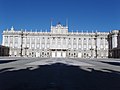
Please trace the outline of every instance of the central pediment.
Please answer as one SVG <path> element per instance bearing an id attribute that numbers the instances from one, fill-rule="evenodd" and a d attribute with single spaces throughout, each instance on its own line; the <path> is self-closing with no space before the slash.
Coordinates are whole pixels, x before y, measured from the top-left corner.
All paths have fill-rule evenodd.
<path id="1" fill-rule="evenodd" d="M 55 26 L 51 26 L 51 32 L 54 34 L 64 34 L 68 33 L 68 27 L 66 26 L 61 25 L 61 23 L 59 21 L 58 24 Z"/>

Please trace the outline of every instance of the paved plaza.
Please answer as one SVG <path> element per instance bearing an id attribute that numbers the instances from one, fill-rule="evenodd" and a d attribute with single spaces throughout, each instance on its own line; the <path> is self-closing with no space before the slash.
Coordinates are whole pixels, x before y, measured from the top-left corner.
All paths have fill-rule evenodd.
<path id="1" fill-rule="evenodd" d="M 70 58 L 31 58 L 23 57 L 25 58 L 17 57 L 0 57 L 0 90 L 120 90 L 120 59 L 88 59 Z"/>

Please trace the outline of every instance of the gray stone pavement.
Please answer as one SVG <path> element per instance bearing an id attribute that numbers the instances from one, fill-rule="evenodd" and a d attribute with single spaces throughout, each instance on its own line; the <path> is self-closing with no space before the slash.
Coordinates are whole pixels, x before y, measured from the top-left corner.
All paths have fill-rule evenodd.
<path id="1" fill-rule="evenodd" d="M 1 57 L 0 60 L 4 61 L 3 60 L 7 61 L 5 60 L 11 60 L 9 61 L 13 60 L 17 60 L 12 62 L 0 64 L 0 69 L 9 68 L 13 67 L 14 69 L 18 68 L 21 69 L 19 68 L 23 69 L 21 68 L 33 67 L 33 68 L 38 66 L 39 65 L 49 65 L 57 63 L 61 63 L 69 65 L 78 66 L 82 67 L 83 69 L 90 70 L 86 68 L 92 68 L 98 70 L 107 69 L 116 71 L 120 71 L 120 65 L 112 65 L 108 63 L 103 63 L 106 62 L 115 62 L 120 63 L 120 59 L 88 59 L 72 58 L 31 58 L 23 57 L 25 58 L 21 57 Z"/>
<path id="2" fill-rule="evenodd" d="M 120 60 L 118 59 L 89 59 L 69 58 L 30 58 L 24 57 L 26 58 L 16 57 L 0 57 L 0 90 L 120 90 L 120 83 L 119 85 L 120 79 Z"/>

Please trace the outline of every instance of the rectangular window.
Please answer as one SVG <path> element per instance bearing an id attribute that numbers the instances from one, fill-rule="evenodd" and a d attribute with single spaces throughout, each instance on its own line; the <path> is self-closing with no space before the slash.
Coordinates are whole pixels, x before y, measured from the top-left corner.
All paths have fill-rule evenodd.
<path id="1" fill-rule="evenodd" d="M 55 38 L 52 38 L 52 43 L 54 46 L 55 42 Z"/>
<path id="2" fill-rule="evenodd" d="M 50 38 L 47 38 L 47 43 L 50 43 Z"/>
<path id="3" fill-rule="evenodd" d="M 47 44 L 47 48 L 51 47 L 49 46 L 51 45 Z"/>
<path id="4" fill-rule="evenodd" d="M 26 38 L 27 41 L 26 42 L 28 45 L 30 42 L 30 38 Z"/>
<path id="5" fill-rule="evenodd" d="M 61 45 L 61 40 L 62 39 L 58 38 L 57 43 L 57 45 Z"/>
<path id="6" fill-rule="evenodd" d="M 25 44 L 25 40 L 26 41 L 24 37 L 23 39 L 23 44 Z"/>
<path id="7" fill-rule="evenodd" d="M 18 43 L 18 37 L 16 35 L 15 39 L 15 43 Z"/>
<path id="8" fill-rule="evenodd" d="M 13 43 L 13 38 L 14 37 L 10 36 L 10 43 Z"/>
<path id="9" fill-rule="evenodd" d="M 45 46 L 46 45 L 42 44 L 42 48 L 45 48 Z"/>
<path id="10" fill-rule="evenodd" d="M 81 48 L 81 45 L 78 45 L 78 48 Z"/>
<path id="11" fill-rule="evenodd" d="M 36 45 L 32 44 L 32 48 L 34 48 L 34 46 Z"/>
<path id="12" fill-rule="evenodd" d="M 27 48 L 28 47 L 31 45 L 27 44 Z"/>
<path id="13" fill-rule="evenodd" d="M 39 44 L 37 44 L 37 48 L 39 48 Z"/>
<path id="14" fill-rule="evenodd" d="M 76 48 L 76 45 L 74 43 L 73 48 Z"/>
<path id="15" fill-rule="evenodd" d="M 63 42 L 64 46 L 66 43 L 66 39 L 64 37 Z"/>
<path id="16" fill-rule="evenodd" d="M 15 44 L 15 48 L 18 47 L 18 44 Z"/>
<path id="17" fill-rule="evenodd" d="M 10 46 L 11 47 L 14 45 L 11 43 Z"/>
<path id="18" fill-rule="evenodd" d="M 105 48 L 108 49 L 108 45 L 106 45 Z"/>
<path id="19" fill-rule="evenodd" d="M 38 38 L 36 38 L 36 42 L 39 43 L 40 41 L 40 39 Z"/>
<path id="20" fill-rule="evenodd" d="M 35 43 L 35 38 L 32 38 L 32 43 Z"/>
<path id="21" fill-rule="evenodd" d="M 84 44 L 84 48 L 87 48 L 86 44 L 85 46 Z"/>
<path id="22" fill-rule="evenodd" d="M 42 43 L 45 43 L 45 38 L 43 36 L 42 41 Z"/>
<path id="23" fill-rule="evenodd" d="M 71 45 L 68 45 L 69 50 L 71 47 Z"/>
<path id="24" fill-rule="evenodd" d="M 8 43 L 8 36 L 5 36 L 4 41 L 5 39 L 5 43 Z"/>
<path id="25" fill-rule="evenodd" d="M 100 47 L 102 50 L 103 46 L 103 45 L 101 45 Z"/>
<path id="26" fill-rule="evenodd" d="M 89 45 L 89 49 L 91 49 L 91 45 Z"/>

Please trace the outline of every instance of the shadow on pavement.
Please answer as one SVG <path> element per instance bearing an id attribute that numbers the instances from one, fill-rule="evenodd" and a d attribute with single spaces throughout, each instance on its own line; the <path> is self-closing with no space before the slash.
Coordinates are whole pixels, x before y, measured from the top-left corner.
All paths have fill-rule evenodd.
<path id="1" fill-rule="evenodd" d="M 0 60 L 0 64 L 8 63 L 13 62 L 18 60 Z"/>
<path id="2" fill-rule="evenodd" d="M 3 72 L 0 72 L 0 90 L 120 90 L 120 76 L 119 72 L 112 71 L 110 72 L 104 72 L 95 70 L 91 68 L 91 72 L 87 71 L 84 70 L 77 66 L 68 65 L 59 63 L 55 63 L 57 64 L 39 66 L 37 69 L 31 70 L 31 67 L 24 69 L 9 71 L 8 70 L 11 70 L 8 68 L 9 69 L 0 70 Z M 6 70 L 7 70 L 7 71 L 3 71 Z"/>
<path id="3" fill-rule="evenodd" d="M 102 61 L 102 63 L 106 63 L 111 65 L 120 66 L 120 62 L 108 62 Z"/>

